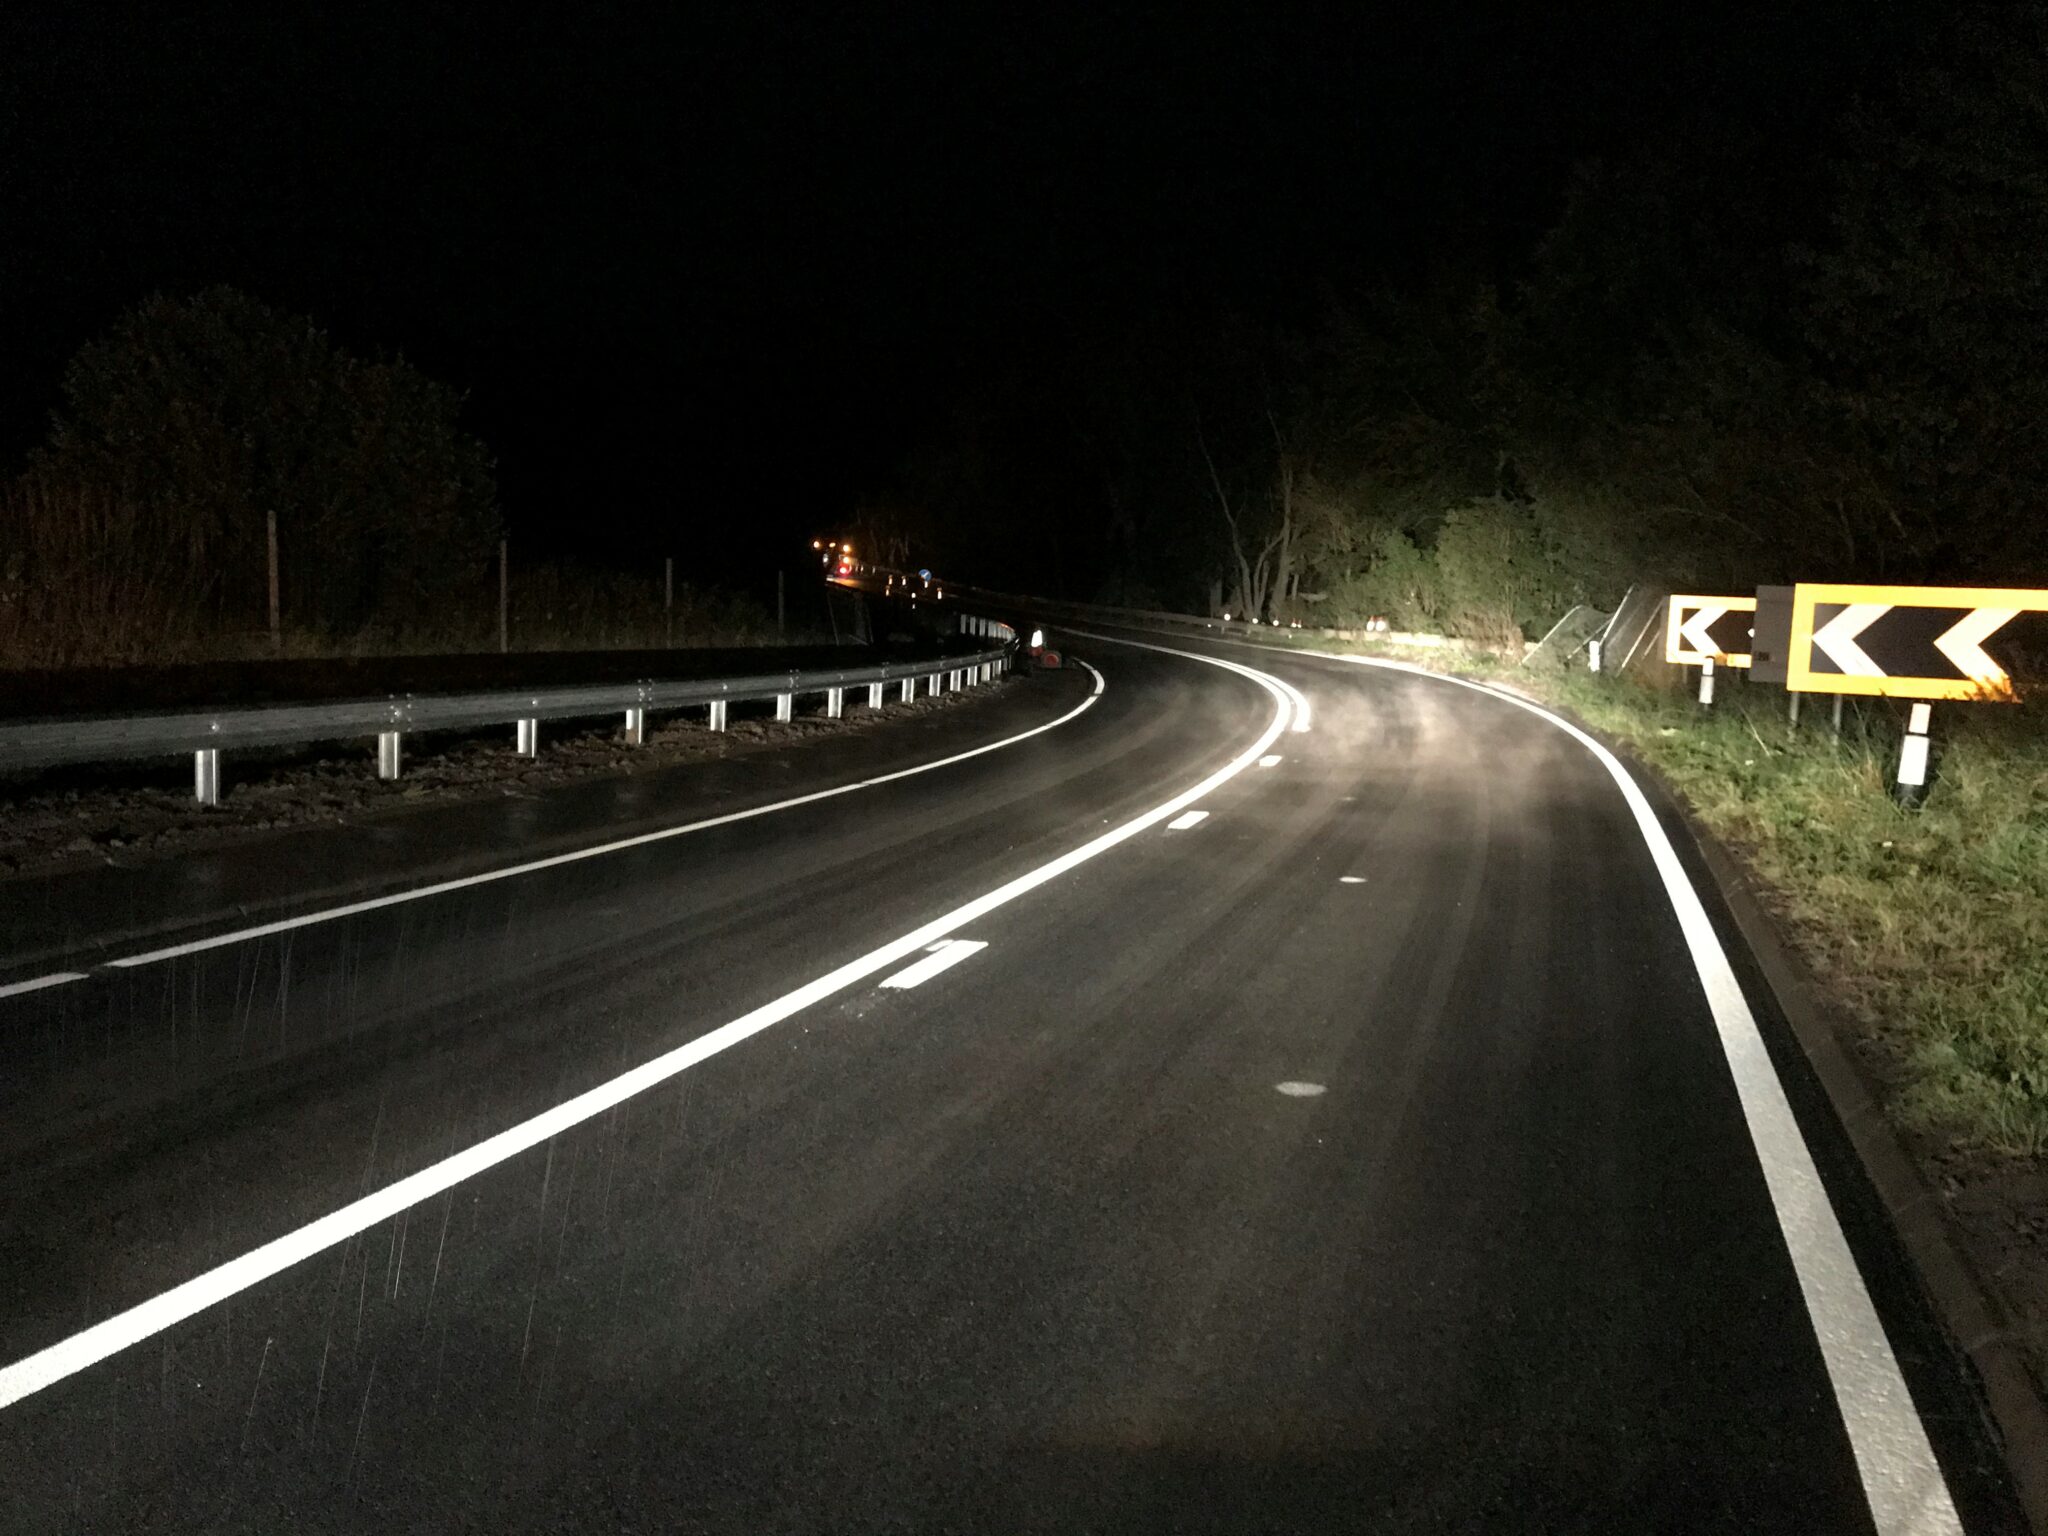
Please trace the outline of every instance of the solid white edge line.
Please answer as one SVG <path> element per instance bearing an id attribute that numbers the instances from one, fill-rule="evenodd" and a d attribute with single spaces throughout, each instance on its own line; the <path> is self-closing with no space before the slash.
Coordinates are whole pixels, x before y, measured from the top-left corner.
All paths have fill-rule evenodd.
<path id="1" fill-rule="evenodd" d="M 1209 813 L 1205 811 L 1190 810 L 1166 825 L 1168 831 L 1182 831 L 1190 829 L 1206 819 Z"/>
<path id="2" fill-rule="evenodd" d="M 1855 1457 L 1874 1523 L 1882 1536 L 1948 1536 L 1962 1529 L 1947 1485 L 1890 1344 L 1736 976 L 1696 890 L 1648 800 L 1621 762 L 1600 742 L 1559 715 L 1517 695 L 1389 659 L 1302 650 L 1299 654 L 1406 673 L 1470 689 L 1526 710 L 1574 738 L 1600 762 L 1620 789 L 1647 846 L 1679 923 L 1712 1015 Z"/>
<path id="3" fill-rule="evenodd" d="M 911 989 L 963 962 L 987 947 L 986 942 L 960 939 L 948 939 L 935 946 L 918 961 L 881 981 L 878 986 L 895 989 Z"/>
<path id="4" fill-rule="evenodd" d="M 219 934 L 105 962 L 116 969 L 138 967 L 267 936 L 556 867 L 774 813 L 925 773 L 1008 747 L 1067 724 L 1094 705 L 1105 690 L 1103 675 L 1082 661 L 1095 680 L 1093 690 L 1080 704 L 1055 720 L 1004 739 L 928 763 L 768 804 L 514 865 Z M 85 973 L 59 972 L 0 988 L 0 998 L 85 979 Z"/>
<path id="5" fill-rule="evenodd" d="M 1181 795 L 748 1013 L 543 1112 L 5 1367 L 0 1367 L 0 1410 L 65 1379 L 525 1151 L 661 1083 L 900 961 L 1171 817 L 1255 763 L 1286 730 L 1293 706 L 1276 679 L 1222 658 L 1172 652 L 1244 675 L 1262 686 L 1276 704 L 1274 718 L 1251 746 Z"/>

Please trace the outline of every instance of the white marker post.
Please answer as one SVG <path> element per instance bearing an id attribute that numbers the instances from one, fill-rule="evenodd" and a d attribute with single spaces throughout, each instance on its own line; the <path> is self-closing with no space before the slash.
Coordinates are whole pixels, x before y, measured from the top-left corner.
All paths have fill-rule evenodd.
<path id="1" fill-rule="evenodd" d="M 1903 741 L 1895 794 L 1897 802 L 1906 808 L 1917 808 L 1925 798 L 1930 749 L 1928 734 L 1931 717 L 1931 703 L 1917 702 L 1911 706 L 1906 734 Z"/>
<path id="2" fill-rule="evenodd" d="M 1596 674 L 1601 671 L 1601 660 L 1602 642 L 1596 638 L 1588 641 L 1588 665 L 1591 672 Z"/>
<path id="3" fill-rule="evenodd" d="M 1711 707 L 1714 698 L 1715 665 L 1713 657 L 1706 657 L 1702 663 L 1698 702 L 1704 707 Z"/>

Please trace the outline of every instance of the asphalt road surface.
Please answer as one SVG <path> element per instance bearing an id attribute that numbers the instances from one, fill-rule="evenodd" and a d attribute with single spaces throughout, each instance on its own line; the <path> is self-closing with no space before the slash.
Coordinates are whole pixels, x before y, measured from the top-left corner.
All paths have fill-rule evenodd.
<path id="1" fill-rule="evenodd" d="M 53 881 L 0 927 L 76 953 L 0 971 L 0 1530 L 30 1532 L 2021 1531 L 1978 1401 L 1706 881 L 1585 740 L 1499 695 L 1401 672 L 1214 646 L 1208 658 L 1065 634 L 1071 665 L 932 718 L 796 751 L 411 817 L 366 836 L 303 834 L 158 870 Z M 180 929 L 122 946 L 101 932 L 167 900 Z M 442 891 L 329 915 L 370 880 L 387 896 L 450 879 Z M 599 844 L 606 849 L 491 880 L 477 875 Z"/>

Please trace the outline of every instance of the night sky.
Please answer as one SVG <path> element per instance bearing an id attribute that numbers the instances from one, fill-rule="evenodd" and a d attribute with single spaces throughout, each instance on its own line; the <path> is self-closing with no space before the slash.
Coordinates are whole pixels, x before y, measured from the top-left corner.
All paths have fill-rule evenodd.
<path id="1" fill-rule="evenodd" d="M 1670 143 L 1705 164 L 1699 196 L 1763 226 L 1801 205 L 1847 95 L 1895 69 L 1918 24 L 1900 8 L 1806 6 L 1752 14 L 1634 4 L 1575 9 L 1098 7 L 1061 21 L 1037 7 L 671 8 L 650 12 L 584 5 L 350 8 L 340 21 L 282 5 L 145 17 L 83 7 L 14 7 L 0 23 L 0 469 L 41 436 L 64 358 L 87 336 L 144 295 L 228 282 L 276 306 L 312 314 L 351 350 L 397 353 L 470 392 L 470 423 L 496 451 L 505 517 L 520 546 L 626 559 L 673 548 L 736 570 L 842 515 L 993 383 L 1050 408 L 1072 360 L 1136 321 L 1195 330 L 1228 313 L 1271 324 L 1307 318 L 1350 287 L 1475 272 L 1508 282 L 1558 208 L 1574 161 Z"/>

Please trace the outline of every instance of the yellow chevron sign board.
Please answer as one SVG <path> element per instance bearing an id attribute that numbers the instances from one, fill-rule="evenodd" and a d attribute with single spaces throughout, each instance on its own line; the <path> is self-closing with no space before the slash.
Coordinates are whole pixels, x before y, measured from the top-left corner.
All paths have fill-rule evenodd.
<path id="1" fill-rule="evenodd" d="M 1667 618 L 1665 659 L 1675 665 L 1699 666 L 1710 659 L 1718 665 L 1745 667 L 1750 666 L 1752 618 L 1757 605 L 1755 596 L 1704 596 L 1675 594 L 1670 597 Z"/>
<path id="2" fill-rule="evenodd" d="M 1793 589 L 1785 685 L 1791 691 L 1939 700 L 2012 700 L 2025 673 L 2048 666 L 2048 590 L 1815 584 L 1800 584 Z"/>

